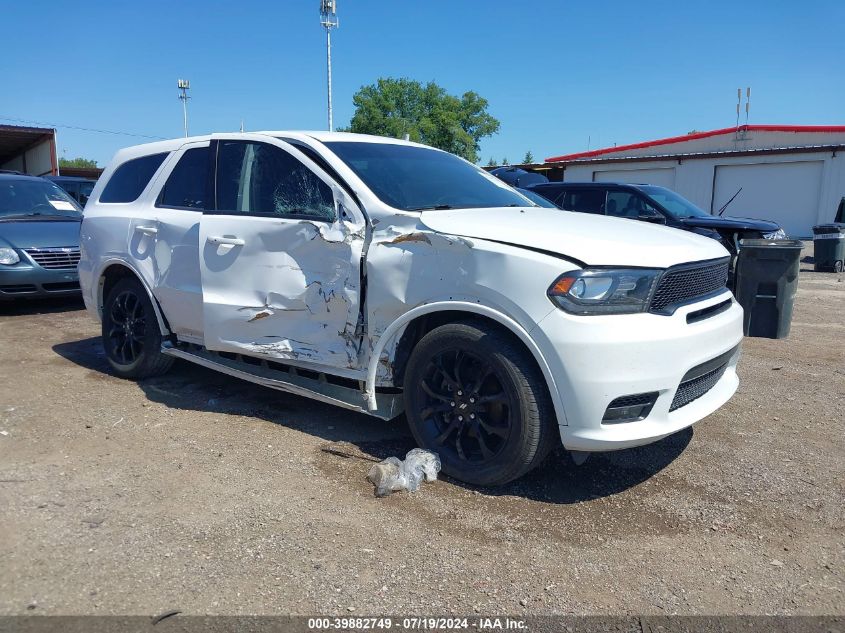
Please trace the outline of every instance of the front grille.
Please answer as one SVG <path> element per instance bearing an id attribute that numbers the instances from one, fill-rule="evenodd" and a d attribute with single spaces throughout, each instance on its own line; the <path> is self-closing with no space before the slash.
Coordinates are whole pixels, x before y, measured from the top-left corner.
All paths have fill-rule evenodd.
<path id="1" fill-rule="evenodd" d="M 706 394 L 720 380 L 726 369 L 728 363 L 725 363 L 720 366 L 698 377 L 680 383 L 669 409 L 670 413 L 690 403 Z"/>
<path id="2" fill-rule="evenodd" d="M 54 283 L 46 283 L 42 284 L 42 288 L 46 291 L 51 292 L 73 291 L 81 289 L 78 282 L 56 282 Z"/>
<path id="3" fill-rule="evenodd" d="M 649 310 L 654 313 L 671 314 L 680 305 L 686 304 L 713 294 L 726 287 L 728 277 L 730 257 L 718 260 L 696 264 L 679 266 L 668 269 L 662 276 L 652 299 Z"/>
<path id="4" fill-rule="evenodd" d="M 625 407 L 630 407 L 640 405 L 645 405 L 654 402 L 658 396 L 658 392 L 651 392 L 649 393 L 637 394 L 619 397 L 612 401 L 608 407 L 609 409 Z"/>
<path id="5" fill-rule="evenodd" d="M 27 254 L 39 265 L 46 269 L 72 269 L 76 267 L 80 259 L 80 253 L 79 248 L 72 247 L 60 248 L 25 249 Z"/>

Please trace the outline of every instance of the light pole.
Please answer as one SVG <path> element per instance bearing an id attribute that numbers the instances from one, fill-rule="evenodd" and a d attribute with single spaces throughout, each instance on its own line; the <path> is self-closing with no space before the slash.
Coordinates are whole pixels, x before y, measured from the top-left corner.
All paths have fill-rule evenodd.
<path id="1" fill-rule="evenodd" d="M 333 132 L 332 105 L 332 84 L 331 61 L 331 29 L 339 26 L 336 10 L 336 0 L 320 0 L 320 11 L 321 25 L 326 29 L 327 41 L 327 93 L 328 115 L 328 130 Z"/>
<path id="2" fill-rule="evenodd" d="M 188 125 L 187 104 L 187 100 L 190 98 L 187 94 L 188 89 L 190 89 L 190 84 L 189 80 L 179 79 L 177 81 L 177 86 L 181 93 L 179 97 L 183 105 L 184 129 L 184 134 L 187 139 L 188 136 Z"/>

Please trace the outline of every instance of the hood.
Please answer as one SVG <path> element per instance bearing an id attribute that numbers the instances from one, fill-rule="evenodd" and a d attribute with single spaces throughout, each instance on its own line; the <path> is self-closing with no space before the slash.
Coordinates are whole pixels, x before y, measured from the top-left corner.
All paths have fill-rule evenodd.
<path id="1" fill-rule="evenodd" d="M 696 217 L 679 219 L 685 226 L 715 229 L 742 230 L 754 230 L 766 233 L 776 231 L 781 228 L 778 224 L 774 222 L 749 218 L 740 218 L 725 216 L 712 216 L 708 217 Z"/>
<path id="2" fill-rule="evenodd" d="M 676 264 L 725 257 L 729 254 L 717 241 L 685 231 L 628 219 L 623 219 L 544 208 L 487 208 L 481 209 L 433 210 L 421 213 L 421 222 L 434 231 L 465 237 L 483 239 L 552 252 L 588 265 L 668 268 Z"/>
<path id="3" fill-rule="evenodd" d="M 81 222 L 75 220 L 71 221 L 40 221 L 27 220 L 23 221 L 0 221 L 0 242 L 4 242 L 13 247 L 21 249 L 30 248 L 71 247 L 78 247 Z"/>

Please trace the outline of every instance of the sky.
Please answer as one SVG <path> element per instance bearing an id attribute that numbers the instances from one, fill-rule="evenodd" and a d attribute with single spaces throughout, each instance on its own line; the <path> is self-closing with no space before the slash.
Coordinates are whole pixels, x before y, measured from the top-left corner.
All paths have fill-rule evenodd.
<path id="1" fill-rule="evenodd" d="M 435 81 L 456 96 L 472 89 L 489 101 L 489 112 L 502 123 L 498 135 L 481 140 L 481 160 L 520 162 L 529 149 L 535 159 L 734 125 L 737 87 L 751 86 L 751 124 L 845 124 L 845 2 L 838 0 L 655 1 L 633 0 L 523 2 L 496 0 L 338 0 L 339 28 L 332 34 L 334 126 L 347 125 L 354 111 L 352 95 L 380 77 L 406 77 L 424 82 Z M 191 135 L 244 129 L 326 130 L 325 32 L 319 24 L 318 0 L 147 0 L 131 2 L 120 0 L 0 0 L 0 25 L 4 44 L 0 62 L 0 123 L 56 126 L 60 156 L 93 158 L 104 166 L 121 147 L 184 134 L 177 78 L 190 79 L 189 123 Z M 136 136 L 78 130 L 73 127 L 130 133 Z"/>

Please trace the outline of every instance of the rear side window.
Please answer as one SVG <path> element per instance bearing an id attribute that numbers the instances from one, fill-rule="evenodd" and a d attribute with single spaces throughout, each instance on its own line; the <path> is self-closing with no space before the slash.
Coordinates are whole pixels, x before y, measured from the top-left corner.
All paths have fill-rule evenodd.
<path id="1" fill-rule="evenodd" d="M 605 190 L 601 189 L 574 189 L 566 192 L 561 205 L 561 201 L 557 202 L 562 208 L 573 211 L 586 213 L 601 214 L 605 214 Z"/>
<path id="2" fill-rule="evenodd" d="M 105 203 L 126 203 L 135 201 L 143 191 L 156 171 L 169 153 L 163 153 L 145 156 L 125 162 L 116 169 L 100 196 L 99 201 Z"/>
<path id="3" fill-rule="evenodd" d="M 157 206 L 205 210 L 206 186 L 207 182 L 209 147 L 188 149 L 176 164 L 159 196 Z"/>

